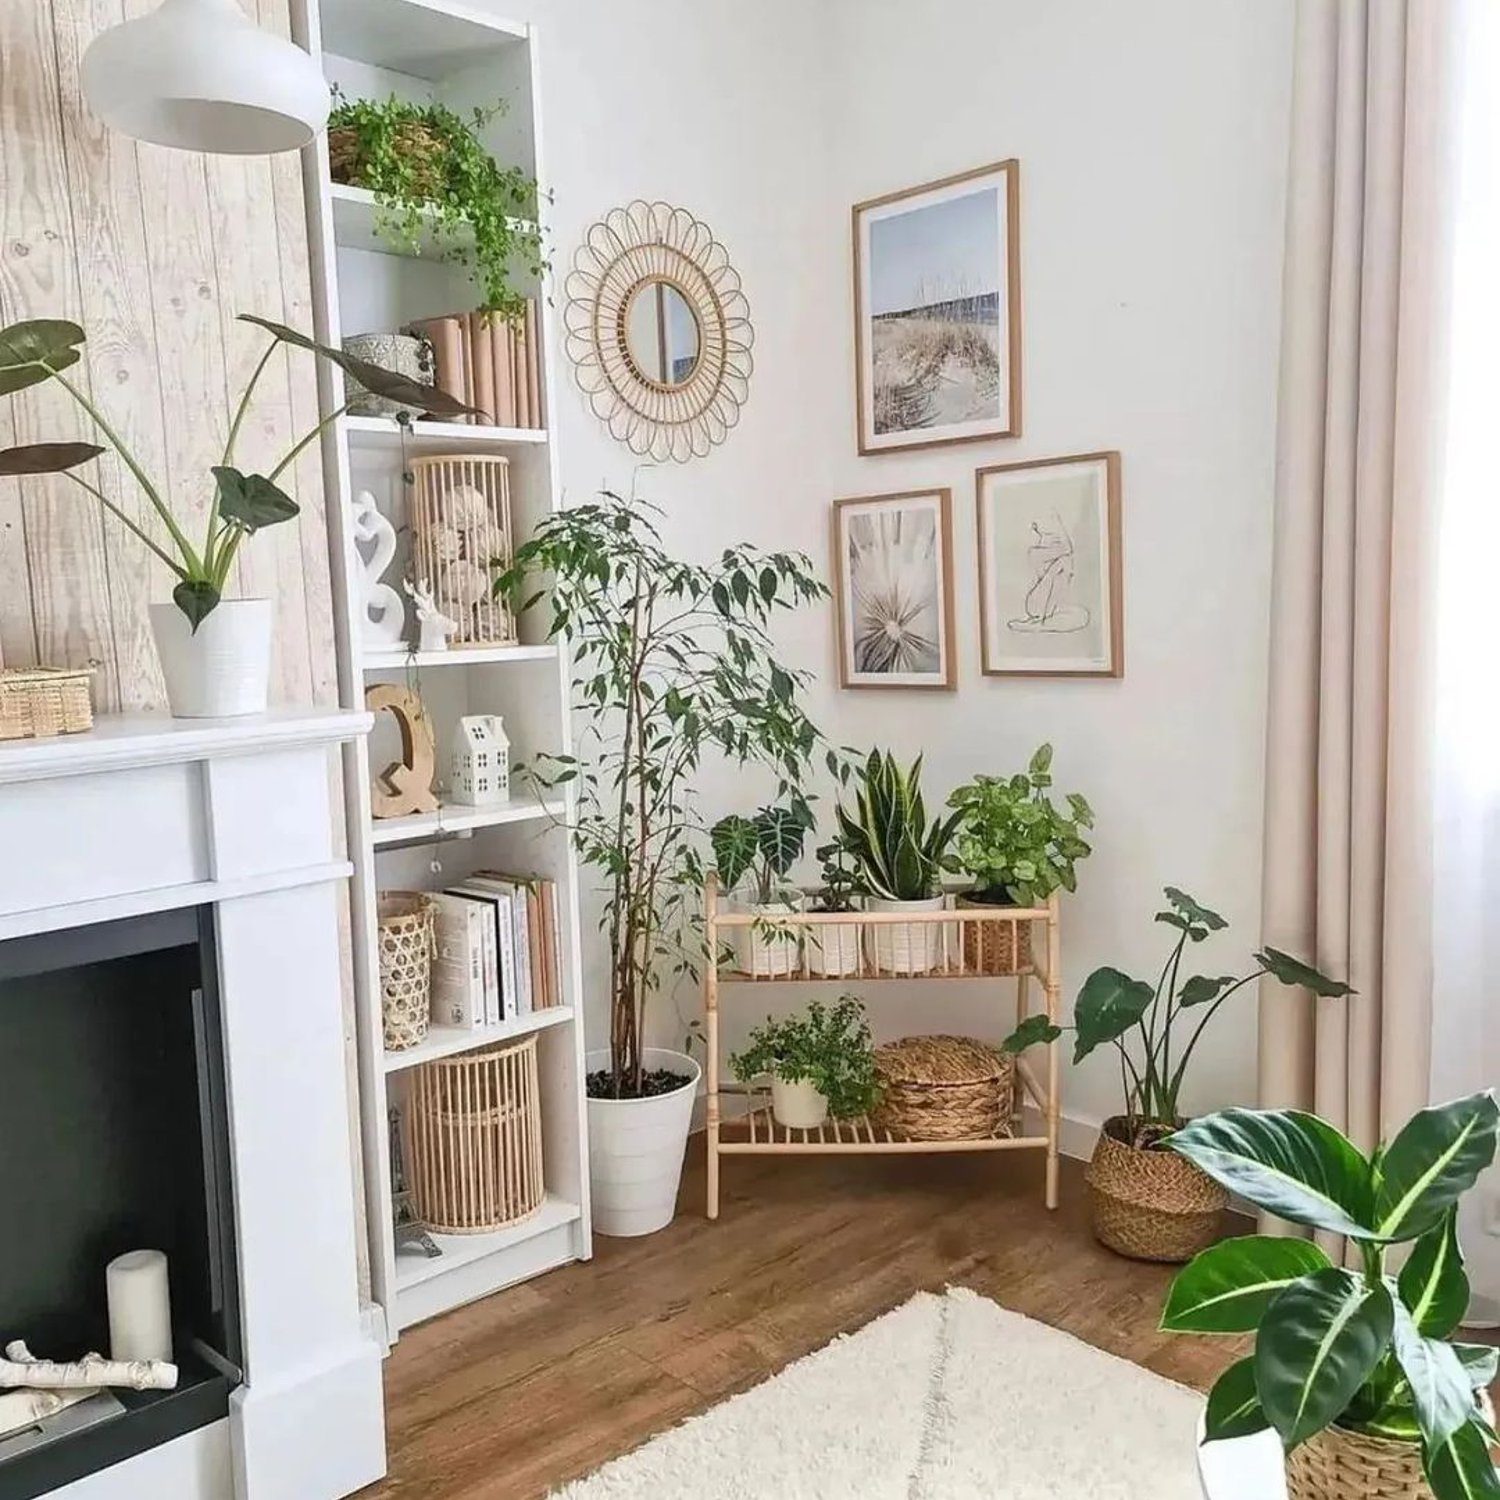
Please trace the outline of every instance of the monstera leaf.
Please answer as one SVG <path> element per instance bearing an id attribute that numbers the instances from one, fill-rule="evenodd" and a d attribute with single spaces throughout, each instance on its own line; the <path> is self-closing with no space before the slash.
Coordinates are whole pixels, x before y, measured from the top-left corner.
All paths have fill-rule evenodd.
<path id="1" fill-rule="evenodd" d="M 35 444 L 0 450 L 0 476 L 19 476 L 61 472 L 67 470 L 98 456 L 106 450 L 98 445 L 82 442 Z"/>
<path id="2" fill-rule="evenodd" d="M 75 323 L 64 320 L 41 319 L 21 322 L 0 330 L 0 396 L 16 392 L 45 381 L 54 374 L 75 364 L 80 358 L 79 347 L 86 339 L 82 328 Z"/>

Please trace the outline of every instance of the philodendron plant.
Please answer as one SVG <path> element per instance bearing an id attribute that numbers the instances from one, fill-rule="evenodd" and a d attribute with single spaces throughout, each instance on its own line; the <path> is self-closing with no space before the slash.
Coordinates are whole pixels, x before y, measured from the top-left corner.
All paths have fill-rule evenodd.
<path id="1" fill-rule="evenodd" d="M 875 899 L 894 901 L 925 901 L 938 894 L 942 871 L 947 867 L 947 850 L 963 812 L 929 822 L 920 788 L 921 756 L 904 772 L 891 754 L 873 750 L 861 771 L 854 813 L 837 808 L 837 819 L 844 843 L 857 861 L 861 886 Z"/>
<path id="2" fill-rule="evenodd" d="M 710 828 L 710 842 L 720 880 L 726 891 L 733 891 L 748 874 L 751 878 L 752 898 L 757 905 L 768 906 L 780 901 L 788 873 L 801 856 L 813 819 L 804 799 L 796 795 L 785 804 L 763 807 L 750 818 L 739 814 L 728 815 Z"/>
<path id="3" fill-rule="evenodd" d="M 65 373 L 79 362 L 86 334 L 78 324 L 63 320 L 29 320 L 0 330 L 0 395 L 9 395 L 50 380 L 61 386 L 87 415 L 132 476 L 159 521 L 164 535 L 154 536 L 126 508 L 73 470 L 105 453 L 105 447 L 88 441 L 41 443 L 0 450 L 0 477 L 60 474 L 97 501 L 171 571 L 177 580 L 171 597 L 194 629 L 218 605 L 240 546 L 248 535 L 296 516 L 299 506 L 275 482 L 313 440 L 348 408 L 340 407 L 293 444 L 267 474 L 248 474 L 233 466 L 234 450 L 258 380 L 278 348 L 286 343 L 312 352 L 341 368 L 368 391 L 440 417 L 453 418 L 473 410 L 450 396 L 315 341 L 285 326 L 243 313 L 238 320 L 255 325 L 271 335 L 233 414 L 220 463 L 211 468 L 212 490 L 202 542 L 196 545 L 187 535 L 164 495 L 79 383 Z"/>
<path id="4" fill-rule="evenodd" d="M 1104 966 L 1089 974 L 1074 1004 L 1075 1065 L 1101 1046 L 1112 1045 L 1119 1055 L 1127 1144 L 1146 1148 L 1163 1142 L 1182 1122 L 1180 1096 L 1191 1059 L 1209 1023 L 1232 996 L 1263 976 L 1326 998 L 1351 994 L 1350 986 L 1269 945 L 1252 955 L 1253 965 L 1244 975 L 1181 975 L 1186 950 L 1227 927 L 1227 920 L 1177 888 L 1165 887 L 1167 907 L 1154 918 L 1178 934 L 1156 983 L 1135 979 L 1116 968 Z M 1055 1039 L 1063 1031 L 1042 1016 L 1031 1016 L 1003 1044 L 1012 1051 Z M 1177 1028 L 1193 1028 L 1183 1041 Z"/>
<path id="5" fill-rule="evenodd" d="M 1226 1370 L 1207 1400 L 1206 1438 L 1223 1439 L 1275 1428 L 1288 1452 L 1330 1425 L 1420 1446 L 1423 1469 L 1437 1500 L 1496 1500 L 1500 1479 L 1488 1450 L 1496 1438 L 1479 1394 L 1495 1378 L 1500 1350 L 1450 1340 L 1466 1308 L 1470 1291 L 1455 1230 L 1457 1202 L 1495 1158 L 1500 1109 L 1493 1090 L 1419 1112 L 1391 1139 L 1367 1157 L 1325 1120 L 1299 1111 L 1230 1110 L 1198 1119 L 1172 1136 L 1168 1144 L 1230 1190 L 1285 1220 L 1344 1236 L 1358 1254 L 1358 1269 L 1345 1269 L 1308 1240 L 1255 1235 L 1221 1242 L 1197 1256 L 1175 1279 L 1162 1316 L 1163 1330 L 1217 1334 L 1255 1334 L 1255 1351 Z M 1410 1246 L 1410 1256 L 1393 1276 L 1386 1257 L 1396 1246 Z"/>

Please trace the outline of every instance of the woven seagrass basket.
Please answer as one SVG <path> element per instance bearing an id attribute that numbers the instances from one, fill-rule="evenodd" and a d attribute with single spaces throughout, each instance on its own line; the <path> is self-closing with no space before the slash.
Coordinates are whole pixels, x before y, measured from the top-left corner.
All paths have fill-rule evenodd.
<path id="1" fill-rule="evenodd" d="M 413 164 L 412 188 L 417 195 L 431 199 L 437 197 L 441 189 L 446 148 L 440 138 L 425 126 L 407 121 L 394 127 L 392 142 L 395 154 Z M 326 131 L 331 179 L 337 183 L 354 186 L 366 186 L 364 179 L 366 159 L 357 131 L 351 126 L 335 126 Z"/>
<path id="2" fill-rule="evenodd" d="M 933 1141 L 979 1139 L 1010 1133 L 1014 1104 L 1014 1059 L 1010 1054 L 972 1038 L 939 1035 L 910 1037 L 875 1048 L 875 1067 L 883 1095 L 871 1123 L 909 1140 Z"/>
<path id="3" fill-rule="evenodd" d="M 378 945 L 384 1049 L 399 1052 L 417 1046 L 427 1037 L 430 1022 L 434 908 L 430 900 L 420 892 L 383 892 L 377 904 Z"/>
<path id="4" fill-rule="evenodd" d="M 1229 1194 L 1192 1163 L 1170 1150 L 1147 1150 L 1133 1147 L 1119 1137 L 1127 1132 L 1122 1116 L 1106 1120 L 1085 1176 L 1090 1188 L 1095 1236 L 1105 1245 L 1128 1258 L 1169 1263 L 1184 1263 L 1217 1239 L 1222 1214 L 1229 1204 Z"/>
<path id="5" fill-rule="evenodd" d="M 1286 1459 L 1287 1500 L 1433 1500 L 1433 1493 L 1424 1478 L 1419 1447 L 1414 1444 L 1379 1438 L 1331 1426 L 1303 1442 Z"/>
<path id="6" fill-rule="evenodd" d="M 91 669 L 65 669 L 40 667 L 0 670 L 0 740 L 39 738 L 86 731 L 93 727 L 90 691 Z"/>
<path id="7" fill-rule="evenodd" d="M 987 975 L 1011 975 L 1030 966 L 1032 958 L 1030 921 L 997 920 L 1006 916 L 1006 908 L 973 900 L 960 894 L 954 903 L 961 909 L 994 911 L 997 921 L 963 923 L 963 963 L 966 971 Z"/>

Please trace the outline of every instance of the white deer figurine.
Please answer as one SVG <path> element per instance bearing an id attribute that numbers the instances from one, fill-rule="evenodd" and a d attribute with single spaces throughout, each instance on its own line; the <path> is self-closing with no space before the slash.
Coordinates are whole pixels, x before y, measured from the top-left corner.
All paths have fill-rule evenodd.
<path id="1" fill-rule="evenodd" d="M 448 637 L 459 629 L 458 622 L 441 611 L 436 604 L 427 580 L 423 579 L 415 584 L 408 580 L 403 584 L 415 605 L 420 632 L 418 650 L 423 652 L 448 650 Z"/>

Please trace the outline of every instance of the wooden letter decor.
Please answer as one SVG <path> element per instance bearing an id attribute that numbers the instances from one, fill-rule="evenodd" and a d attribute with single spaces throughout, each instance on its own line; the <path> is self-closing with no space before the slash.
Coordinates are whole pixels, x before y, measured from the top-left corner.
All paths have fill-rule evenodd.
<path id="1" fill-rule="evenodd" d="M 401 734 L 402 760 L 389 766 L 374 778 L 371 791 L 373 817 L 383 819 L 437 811 L 438 801 L 432 790 L 436 761 L 436 750 L 433 732 L 422 701 L 415 692 L 395 684 L 381 684 L 366 690 L 366 707 L 373 712 L 388 710 L 395 716 Z"/>

